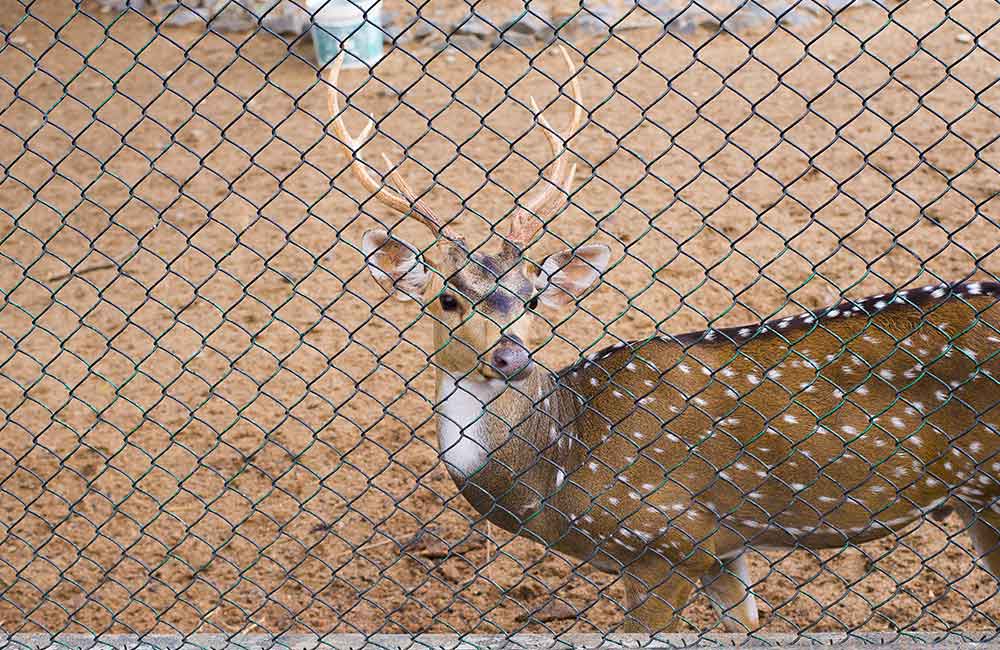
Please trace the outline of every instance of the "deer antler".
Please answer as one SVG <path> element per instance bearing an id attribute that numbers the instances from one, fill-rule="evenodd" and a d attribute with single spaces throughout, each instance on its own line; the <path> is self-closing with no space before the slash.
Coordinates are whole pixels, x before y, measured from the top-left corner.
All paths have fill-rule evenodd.
<path id="1" fill-rule="evenodd" d="M 383 159 L 391 171 L 387 174 L 394 187 L 388 187 L 375 180 L 370 173 L 360 153 L 360 148 L 376 125 L 370 118 L 362 131 L 356 138 L 351 135 L 344 124 L 339 103 L 337 85 L 344 56 L 343 51 L 336 59 L 327 74 L 329 111 L 333 119 L 332 126 L 337 136 L 352 158 L 350 170 L 364 188 L 374 195 L 377 200 L 397 212 L 406 216 L 412 216 L 434 233 L 442 235 L 453 244 L 462 245 L 462 237 L 450 228 L 444 225 L 429 206 L 417 196 L 403 178 L 398 169 L 393 169 L 387 157 L 383 153 Z"/>
<path id="2" fill-rule="evenodd" d="M 529 99 L 533 109 L 547 139 L 555 162 L 552 179 L 544 179 L 548 186 L 524 205 L 516 208 L 510 217 L 511 221 L 508 239 L 515 247 L 522 249 L 530 243 L 547 221 L 557 214 L 569 200 L 568 193 L 576 173 L 576 164 L 567 166 L 568 158 L 565 148 L 565 141 L 577 131 L 583 118 L 582 96 L 576 74 L 577 70 L 564 46 L 559 45 L 559 49 L 569 69 L 575 106 L 573 120 L 564 135 L 557 134 L 542 115 L 533 97 Z"/>

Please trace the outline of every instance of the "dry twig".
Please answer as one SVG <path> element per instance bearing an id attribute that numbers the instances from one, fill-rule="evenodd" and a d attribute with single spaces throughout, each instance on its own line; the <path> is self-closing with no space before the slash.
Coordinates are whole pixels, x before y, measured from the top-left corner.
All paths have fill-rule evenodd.
<path id="1" fill-rule="evenodd" d="M 50 275 L 45 282 L 54 282 L 63 280 L 72 276 L 77 277 L 90 273 L 109 269 L 118 268 L 117 262 L 106 262 L 62 273 Z"/>

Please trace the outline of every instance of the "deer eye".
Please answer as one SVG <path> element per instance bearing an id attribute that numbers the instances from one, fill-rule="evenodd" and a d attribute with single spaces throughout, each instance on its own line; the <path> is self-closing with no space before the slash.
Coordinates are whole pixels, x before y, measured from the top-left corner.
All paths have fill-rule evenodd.
<path id="1" fill-rule="evenodd" d="M 537 297 L 533 297 L 528 301 L 526 306 L 529 310 L 533 310 L 537 309 L 538 305 L 539 302 Z"/>
<path id="2" fill-rule="evenodd" d="M 457 299 L 453 295 L 449 294 L 442 294 L 439 299 L 440 304 L 443 310 L 448 311 L 454 311 L 459 308 L 459 304 Z"/>

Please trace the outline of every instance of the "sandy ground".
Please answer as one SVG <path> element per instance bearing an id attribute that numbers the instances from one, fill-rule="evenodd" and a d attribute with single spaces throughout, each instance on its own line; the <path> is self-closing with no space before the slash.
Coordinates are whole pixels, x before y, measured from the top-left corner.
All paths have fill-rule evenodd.
<path id="1" fill-rule="evenodd" d="M 431 330 L 410 306 L 388 303 L 364 274 L 358 249 L 364 229 L 396 219 L 370 202 L 344 170 L 345 158 L 323 130 L 328 117 L 315 69 L 270 34 L 206 35 L 193 27 L 160 30 L 137 16 L 75 15 L 67 2 L 34 3 L 30 9 L 1 0 L 0 25 L 17 28 L 0 61 L 0 286 L 6 298 L 0 311 L 0 626 L 6 632 L 47 631 L 139 632 L 419 632 L 614 631 L 621 618 L 622 588 L 618 581 L 476 522 L 437 460 L 429 402 L 434 378 L 424 356 Z M 540 257 L 564 241 L 611 243 L 618 262 L 580 312 L 560 326 L 542 359 L 554 368 L 612 339 L 736 324 L 905 286 L 997 272 L 1000 107 L 998 5 L 980 0 L 943 4 L 913 0 L 893 8 L 846 10 L 834 22 L 733 34 L 696 31 L 679 38 L 640 28 L 606 39 L 566 35 L 576 51 L 590 122 L 570 143 L 581 166 L 573 205 L 531 253 Z M 557 128 L 569 120 L 570 102 L 557 94 L 567 71 L 550 51 L 530 60 L 509 48 L 466 56 L 413 42 L 387 56 L 370 83 L 356 70 L 343 75 L 355 107 L 379 119 L 379 136 L 364 150 L 368 161 L 409 148 L 405 170 L 439 212 L 455 215 L 470 240 L 481 240 L 548 160 L 543 137 L 531 129 L 526 99 L 536 96 Z M 999 617 L 995 580 L 974 567 L 956 519 L 879 542 L 830 552 L 759 553 L 751 562 L 766 631 L 994 628 Z M 580 611 L 576 619 L 542 623 L 532 613 L 558 598 Z M 708 629 L 716 620 L 701 598 L 686 613 L 692 628 Z M 418 226 L 404 222 L 395 232 L 420 244 L 430 241 Z M 387 3 L 404 18 L 414 9 Z"/>

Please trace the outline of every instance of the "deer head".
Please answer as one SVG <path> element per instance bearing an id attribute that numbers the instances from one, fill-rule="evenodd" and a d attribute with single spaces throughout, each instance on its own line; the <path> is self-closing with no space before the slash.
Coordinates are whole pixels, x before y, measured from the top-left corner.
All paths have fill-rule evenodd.
<path id="1" fill-rule="evenodd" d="M 575 108 L 572 122 L 565 136 L 556 133 L 539 113 L 534 98 L 530 101 L 544 132 L 555 161 L 551 179 L 544 179 L 545 187 L 509 216 L 509 229 L 497 254 L 470 251 L 463 238 L 441 219 L 414 193 L 397 169 L 388 174 L 391 188 L 374 179 L 358 151 L 375 126 L 371 119 L 357 138 L 351 136 L 344 124 L 336 90 L 343 54 L 335 61 L 329 72 L 329 107 L 336 136 L 352 156 L 351 171 L 365 189 L 384 205 L 423 224 L 438 238 L 430 256 L 421 255 L 417 248 L 380 228 L 367 231 L 362 241 L 368 269 L 380 287 L 395 298 L 418 302 L 435 323 L 435 365 L 454 377 L 469 380 L 499 380 L 513 382 L 529 377 L 533 368 L 531 354 L 548 335 L 548 321 L 538 314 L 539 307 L 564 307 L 584 295 L 607 267 L 611 251 L 604 245 L 585 245 L 555 253 L 537 265 L 523 254 L 545 224 L 566 206 L 577 166 L 569 164 L 564 141 L 578 129 L 584 113 L 575 67 L 565 49 L 559 47 L 571 73 Z"/>

